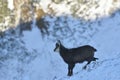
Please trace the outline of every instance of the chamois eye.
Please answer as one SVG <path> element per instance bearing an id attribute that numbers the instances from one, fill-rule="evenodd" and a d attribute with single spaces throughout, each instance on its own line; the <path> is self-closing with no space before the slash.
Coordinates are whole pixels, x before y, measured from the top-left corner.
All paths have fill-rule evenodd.
<path id="1" fill-rule="evenodd" d="M 56 43 L 56 47 L 58 44 L 59 43 Z"/>
<path id="2" fill-rule="evenodd" d="M 57 48 L 59 45 L 57 42 L 56 44 Z"/>

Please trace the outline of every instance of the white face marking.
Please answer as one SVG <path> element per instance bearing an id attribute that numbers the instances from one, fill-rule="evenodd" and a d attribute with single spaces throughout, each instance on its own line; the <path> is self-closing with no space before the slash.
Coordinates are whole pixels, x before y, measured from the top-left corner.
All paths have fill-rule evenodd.
<path id="1" fill-rule="evenodd" d="M 60 50 L 59 46 L 55 51 L 55 52 L 59 52 Z"/>

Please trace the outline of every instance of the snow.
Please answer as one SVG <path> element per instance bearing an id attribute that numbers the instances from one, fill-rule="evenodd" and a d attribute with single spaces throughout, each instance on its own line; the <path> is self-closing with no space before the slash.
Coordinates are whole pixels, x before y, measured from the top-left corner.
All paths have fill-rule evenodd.
<path id="1" fill-rule="evenodd" d="M 13 0 L 7 0 L 8 2 L 8 7 L 11 11 L 12 10 L 14 9 Z"/>
<path id="2" fill-rule="evenodd" d="M 105 17 L 105 18 L 100 20 L 101 24 L 101 25 L 96 24 L 95 20 L 92 24 L 93 27 L 97 27 L 99 31 L 91 37 L 88 39 L 91 39 L 87 41 L 87 39 L 83 41 L 84 43 L 89 44 L 93 46 L 97 49 L 97 51 L 94 56 L 100 59 L 96 62 L 92 62 L 88 67 L 87 70 L 82 70 L 82 67 L 87 63 L 85 62 L 81 64 L 77 64 L 74 69 L 74 73 L 72 77 L 68 77 L 67 74 L 67 64 L 64 63 L 64 62 L 58 53 L 53 52 L 53 50 L 55 46 L 55 41 L 46 38 L 42 39 L 41 38 L 39 30 L 38 31 L 37 27 L 33 28 L 33 30 L 29 32 L 30 31 L 25 31 L 24 34 L 23 40 L 24 40 L 26 45 L 28 49 L 36 49 L 39 53 L 36 59 L 34 60 L 29 64 L 28 63 L 27 70 L 29 72 L 24 72 L 27 73 L 23 76 L 27 76 L 27 79 L 26 78 L 22 80 L 39 80 L 39 79 L 44 80 L 80 80 L 78 79 L 85 80 L 120 80 L 120 75 L 119 77 L 120 71 L 119 69 L 120 65 L 120 49 L 119 51 L 120 43 L 120 39 L 119 35 L 120 31 L 119 25 L 120 23 L 119 19 L 120 15 L 117 11 L 114 17 Z M 71 47 L 78 46 L 79 42 L 75 42 L 77 43 L 74 45 L 72 43 L 73 40 L 72 39 L 70 43 L 65 39 L 63 39 L 62 42 L 65 46 Z M 80 37 L 77 37 L 79 34 L 75 34 L 74 36 L 76 35 L 76 41 L 79 41 Z M 89 35 L 85 33 L 84 35 L 88 37 L 89 37 Z M 91 32 L 88 29 L 88 33 L 93 33 Z M 75 21 L 74 24 L 76 24 Z M 88 24 L 85 25 L 88 26 Z M 70 39 L 69 37 L 68 40 Z"/>
<path id="3" fill-rule="evenodd" d="M 65 0 L 60 2 L 61 3 L 55 3 L 51 1 L 53 0 L 41 0 L 40 2 L 42 9 L 46 12 L 48 11 L 49 13 L 49 8 L 51 8 L 52 9 L 55 16 L 68 15 L 73 14 L 75 16 L 80 17 L 86 20 L 95 20 L 96 18 L 100 18 L 106 16 L 110 16 L 108 15 L 113 13 L 111 12 L 114 12 L 118 9 L 120 8 L 120 1 L 118 0 L 89 0 L 91 1 L 87 0 L 80 0 L 81 3 L 78 2 L 78 0 Z M 53 1 L 59 2 L 60 1 L 58 0 L 59 1 L 56 0 Z M 75 8 L 75 10 L 72 9 Z M 85 2 L 87 3 L 84 3 Z"/>
<path id="4" fill-rule="evenodd" d="M 28 42 L 26 44 L 26 46 L 29 50 L 36 49 L 40 51 L 42 50 L 40 49 L 41 47 L 39 46 L 43 45 L 42 38 L 37 36 L 37 35 L 41 35 L 40 32 L 40 31 L 36 26 L 33 30 L 32 28 L 32 32 L 27 31 L 23 32 L 26 33 L 23 35 L 27 37 L 23 37 L 24 41 Z M 30 33 L 31 33 L 31 34 L 30 35 Z M 32 39 L 31 40 L 31 38 L 32 38 Z M 38 42 L 40 43 L 37 43 Z M 34 47 L 34 45 L 35 45 L 35 46 Z"/>
<path id="5" fill-rule="evenodd" d="M 57 17 L 55 17 L 51 18 L 47 16 L 45 19 L 50 22 L 50 26 L 49 31 L 51 32 L 49 37 L 45 38 L 42 37 L 39 29 L 35 26 L 33 27 L 32 31 L 24 31 L 23 33 L 23 37 L 19 38 L 15 37 L 15 41 L 8 41 L 11 39 L 10 35 L 6 36 L 3 40 L 0 36 L 0 46 L 3 45 L 6 47 L 0 47 L 0 55 L 4 55 L 0 57 L 0 80 L 120 80 L 120 75 L 119 77 L 120 71 L 120 42 L 120 35 L 119 37 L 120 29 L 120 19 L 119 21 L 120 15 L 120 11 L 118 10 L 111 16 L 105 16 L 96 20 L 94 20 L 90 22 L 83 21 L 83 22 L 79 19 L 74 19 L 76 18 L 70 16 L 64 17 L 66 16 L 60 16 L 58 20 Z M 67 75 L 67 65 L 62 59 L 59 54 L 53 51 L 57 39 L 60 39 L 62 43 L 65 47 L 70 48 L 79 46 L 87 44 L 89 44 L 93 46 L 97 49 L 97 51 L 94 56 L 100 59 L 95 62 L 93 62 L 86 68 L 88 69 L 84 70 L 81 68 L 87 63 L 85 62 L 80 64 L 76 64 L 74 71 L 73 76 L 69 77 Z M 56 33 L 56 34 L 61 37 L 56 38 L 56 37 L 52 35 L 53 31 L 53 28 L 57 28 L 59 27 L 64 28 L 63 31 L 63 35 L 58 29 Z M 47 2 L 45 6 L 43 1 L 43 4 L 41 3 L 44 7 L 46 10 L 46 5 L 48 4 Z M 69 35 L 72 31 L 75 34 Z M 11 48 L 10 47 L 11 45 L 17 45 Z M 111 0 L 110 1 L 106 0 L 107 1 L 111 4 Z M 69 29 L 65 27 L 69 25 Z M 55 23 L 59 24 L 58 25 L 58 26 L 54 24 Z M 65 24 L 64 21 L 68 21 Z M 111 5 L 106 5 L 109 6 Z M 5 56 L 8 55 L 7 57 Z"/>

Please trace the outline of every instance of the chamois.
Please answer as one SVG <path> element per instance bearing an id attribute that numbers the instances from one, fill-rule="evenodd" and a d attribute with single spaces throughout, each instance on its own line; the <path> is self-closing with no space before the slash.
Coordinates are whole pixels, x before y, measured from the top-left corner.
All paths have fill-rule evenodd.
<path id="1" fill-rule="evenodd" d="M 55 51 L 59 51 L 60 55 L 63 59 L 68 65 L 68 76 L 72 76 L 73 74 L 73 68 L 74 68 L 76 63 L 81 63 L 85 61 L 87 61 L 87 64 L 82 68 L 85 69 L 86 69 L 87 65 L 90 64 L 91 61 L 95 61 L 99 58 L 95 58 L 94 56 L 94 52 L 98 51 L 93 47 L 89 45 L 85 45 L 77 48 L 73 48 L 69 49 L 65 48 L 61 43 L 59 39 L 57 43 L 56 42 L 56 46 L 54 50 Z"/>

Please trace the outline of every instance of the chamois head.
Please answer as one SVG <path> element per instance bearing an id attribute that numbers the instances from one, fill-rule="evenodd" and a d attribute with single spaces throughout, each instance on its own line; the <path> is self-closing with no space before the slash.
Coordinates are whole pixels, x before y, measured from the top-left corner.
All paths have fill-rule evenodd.
<path id="1" fill-rule="evenodd" d="M 54 52 L 59 52 L 61 43 L 59 39 L 56 44 L 56 46 L 54 50 Z"/>

